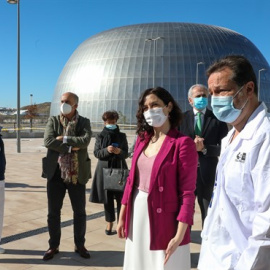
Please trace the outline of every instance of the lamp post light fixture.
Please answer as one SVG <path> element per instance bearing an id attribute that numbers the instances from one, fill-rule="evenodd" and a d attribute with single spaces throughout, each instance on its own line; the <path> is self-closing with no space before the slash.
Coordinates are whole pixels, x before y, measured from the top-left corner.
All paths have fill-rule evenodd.
<path id="1" fill-rule="evenodd" d="M 155 87 L 156 67 L 156 50 L 157 46 L 156 43 L 158 40 L 162 40 L 165 38 L 163 37 L 158 37 L 154 38 L 149 38 L 144 41 L 148 42 L 152 42 L 153 40 L 154 44 L 153 60 L 153 87 Z"/>
<path id="2" fill-rule="evenodd" d="M 20 153 L 21 151 L 21 144 L 20 131 L 21 127 L 20 122 L 20 0 L 8 0 L 6 1 L 10 4 L 17 4 L 17 121 L 17 153 Z"/>
<path id="3" fill-rule="evenodd" d="M 261 81 L 261 75 L 260 75 L 262 71 L 263 71 L 267 70 L 263 68 L 259 70 L 258 75 L 258 99 L 260 102 L 260 95 Z"/>
<path id="4" fill-rule="evenodd" d="M 196 84 L 198 84 L 198 77 L 199 65 L 203 65 L 205 63 L 203 62 L 198 62 L 196 68 Z"/>

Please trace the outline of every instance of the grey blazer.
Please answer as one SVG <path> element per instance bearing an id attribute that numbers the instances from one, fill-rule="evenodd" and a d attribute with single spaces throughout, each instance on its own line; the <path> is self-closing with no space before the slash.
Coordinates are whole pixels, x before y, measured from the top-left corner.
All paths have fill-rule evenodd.
<path id="1" fill-rule="evenodd" d="M 91 161 L 88 155 L 87 148 L 90 142 L 92 133 L 89 119 L 79 116 L 78 122 L 76 126 L 76 136 L 67 136 L 67 143 L 63 143 L 62 141 L 56 140 L 57 136 L 63 136 L 63 127 L 60 122 L 60 115 L 57 116 L 53 116 L 49 118 L 46 127 L 44 137 L 44 146 L 48 148 L 47 155 L 42 161 L 42 165 L 43 169 L 42 176 L 46 178 L 50 181 L 53 177 L 58 166 L 58 161 L 59 153 L 67 153 L 69 149 L 69 146 L 78 147 L 81 149 L 78 152 L 79 167 L 79 171 L 78 182 L 81 184 L 86 184 L 91 177 Z"/>

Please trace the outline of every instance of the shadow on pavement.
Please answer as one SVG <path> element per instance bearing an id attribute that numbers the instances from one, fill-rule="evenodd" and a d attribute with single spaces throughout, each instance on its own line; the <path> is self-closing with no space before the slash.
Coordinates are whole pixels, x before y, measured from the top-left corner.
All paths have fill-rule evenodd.
<path id="1" fill-rule="evenodd" d="M 197 268 L 199 256 L 199 253 L 191 253 L 191 268 Z"/>
<path id="2" fill-rule="evenodd" d="M 47 186 L 32 186 L 27 184 L 21 183 L 10 183 L 6 182 L 5 184 L 5 188 L 44 188 Z"/>
<path id="3" fill-rule="evenodd" d="M 201 231 L 191 231 L 191 242 L 197 244 L 201 244 Z"/>
<path id="4" fill-rule="evenodd" d="M 43 261 L 42 258 L 45 251 L 26 250 L 10 249 L 6 249 L 6 255 L 10 254 L 11 255 L 18 255 L 18 258 L 7 259 L 1 259 L 1 264 L 19 264 L 21 265 L 26 264 L 26 265 L 30 264 L 43 265 L 43 264 L 48 265 L 55 265 L 84 266 L 82 265 L 101 267 L 121 267 L 123 264 L 124 252 L 120 251 L 102 250 L 104 251 L 93 251 L 89 250 L 91 257 L 90 259 L 85 259 L 80 257 L 77 253 L 68 251 L 61 251 L 53 257 L 55 258 L 48 261 Z M 30 256 L 33 255 L 33 258 L 27 258 L 24 256 Z M 20 255 L 23 258 L 19 258 Z M 106 258 L 106 260 L 103 259 Z"/>

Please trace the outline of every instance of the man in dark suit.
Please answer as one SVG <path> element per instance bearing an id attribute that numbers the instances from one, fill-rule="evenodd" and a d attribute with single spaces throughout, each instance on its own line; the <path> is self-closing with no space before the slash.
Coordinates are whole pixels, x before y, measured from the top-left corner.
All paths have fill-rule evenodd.
<path id="1" fill-rule="evenodd" d="M 208 90 L 206 86 L 199 84 L 191 86 L 188 92 L 188 100 L 193 109 L 185 112 L 184 115 L 184 119 L 179 129 L 184 134 L 194 139 L 199 157 L 199 161 L 197 171 L 197 178 L 196 195 L 201 212 L 202 224 L 203 227 L 204 220 L 207 214 L 207 210 L 211 199 L 214 184 L 216 168 L 220 151 L 221 139 L 227 135 L 228 131 L 227 124 L 218 120 L 210 110 L 206 108 L 208 104 Z"/>
<path id="2" fill-rule="evenodd" d="M 85 204 L 86 206 L 85 194 L 86 184 L 91 176 L 91 165 L 87 150 L 91 137 L 91 131 L 90 120 L 79 115 L 77 110 L 78 104 L 78 96 L 70 91 L 61 95 L 61 114 L 57 116 L 53 116 L 49 118 L 45 131 L 44 140 L 44 144 L 48 149 L 46 158 L 43 159 L 43 174 L 47 179 L 48 215 L 49 244 L 49 248 L 43 256 L 43 260 L 47 260 L 52 259 L 55 254 L 59 252 L 60 239 L 61 235 L 61 223 L 60 216 L 64 198 L 67 190 L 70 199 L 74 215 L 74 236 L 75 250 L 81 257 L 90 258 L 90 254 L 85 247 L 86 217 Z"/>

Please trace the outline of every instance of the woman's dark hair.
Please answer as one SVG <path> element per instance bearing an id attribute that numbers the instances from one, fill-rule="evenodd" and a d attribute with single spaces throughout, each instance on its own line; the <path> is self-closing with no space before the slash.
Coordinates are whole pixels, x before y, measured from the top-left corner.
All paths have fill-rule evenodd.
<path id="1" fill-rule="evenodd" d="M 137 134 L 142 138 L 144 138 L 144 133 L 151 134 L 153 133 L 153 127 L 147 124 L 144 117 L 143 112 L 144 114 L 144 106 L 145 100 L 148 95 L 153 94 L 163 101 L 165 105 L 168 105 L 170 101 L 171 102 L 173 106 L 172 110 L 169 114 L 169 119 L 171 126 L 171 128 L 177 128 L 180 124 L 183 118 L 181 109 L 180 108 L 170 93 L 165 89 L 161 87 L 158 87 L 154 88 L 150 88 L 145 90 L 141 95 L 138 102 L 138 110 L 136 115 L 137 119 Z"/>
<path id="2" fill-rule="evenodd" d="M 254 92 L 257 96 L 258 91 L 256 75 L 255 74 L 252 66 L 250 62 L 244 57 L 240 55 L 229 55 L 225 57 L 220 59 L 215 62 L 209 67 L 207 71 L 207 75 L 208 77 L 213 73 L 222 70 L 227 67 L 232 70 L 233 74 L 231 80 L 235 82 L 240 87 L 247 83 L 247 82 L 252 81 L 254 84 Z"/>
<path id="3" fill-rule="evenodd" d="M 117 112 L 113 110 L 109 111 L 107 111 L 103 113 L 102 118 L 105 123 L 107 120 L 116 120 L 116 122 L 119 118 L 119 116 Z"/>

